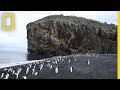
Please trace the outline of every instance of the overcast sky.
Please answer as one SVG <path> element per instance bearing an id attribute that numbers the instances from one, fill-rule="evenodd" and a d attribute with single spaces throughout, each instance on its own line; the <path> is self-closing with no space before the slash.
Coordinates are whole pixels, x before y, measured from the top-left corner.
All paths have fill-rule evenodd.
<path id="1" fill-rule="evenodd" d="M 115 11 L 0 11 L 0 23 L 2 26 L 1 22 L 2 24 L 2 14 L 5 13 L 13 13 L 15 16 L 15 29 L 12 31 L 6 31 L 2 30 L 1 25 L 0 28 L 0 51 L 20 51 L 27 52 L 27 41 L 26 36 L 27 34 L 26 35 L 27 30 L 26 29 L 26 25 L 30 22 L 35 21 L 46 16 L 50 15 L 59 14 L 68 15 L 72 15 L 80 17 L 85 17 L 89 19 L 91 19 L 98 20 L 98 21 L 110 23 L 117 24 L 117 12 Z"/>

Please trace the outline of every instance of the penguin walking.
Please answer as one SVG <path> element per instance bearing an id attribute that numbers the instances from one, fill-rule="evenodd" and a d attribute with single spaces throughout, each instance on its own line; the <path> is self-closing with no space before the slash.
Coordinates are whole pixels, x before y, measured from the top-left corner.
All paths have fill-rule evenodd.
<path id="1" fill-rule="evenodd" d="M 26 74 L 28 74 L 30 68 L 28 67 L 27 66 Z"/>
<path id="2" fill-rule="evenodd" d="M 58 65 L 55 69 L 55 73 L 58 73 Z"/>
<path id="3" fill-rule="evenodd" d="M 43 66 L 42 62 L 40 66 L 40 72 L 42 70 Z"/>
<path id="4" fill-rule="evenodd" d="M 27 79 L 27 77 L 25 76 L 23 76 L 23 79 Z"/>
<path id="5" fill-rule="evenodd" d="M 9 78 L 9 74 L 7 74 L 4 79 L 8 79 Z"/>
<path id="6" fill-rule="evenodd" d="M 69 59 L 68 62 L 69 63 L 72 61 Z"/>
<path id="7" fill-rule="evenodd" d="M 88 66 L 90 63 L 90 59 L 88 59 Z"/>
<path id="8" fill-rule="evenodd" d="M 73 67 L 70 67 L 70 72 L 73 72 Z"/>
<path id="9" fill-rule="evenodd" d="M 8 72 L 12 71 L 14 69 L 9 68 Z"/>
<path id="10" fill-rule="evenodd" d="M 32 74 L 35 74 L 35 65 L 32 70 Z"/>
<path id="11" fill-rule="evenodd" d="M 0 78 L 3 78 L 4 74 L 3 72 Z"/>
<path id="12" fill-rule="evenodd" d="M 23 68 L 18 68 L 16 74 L 15 72 L 16 78 L 17 80 L 18 78 L 18 77 L 22 69 Z"/>
<path id="13" fill-rule="evenodd" d="M 38 75 L 38 72 L 35 72 L 35 75 Z"/>
<path id="14" fill-rule="evenodd" d="M 6 69 L 5 67 L 4 71 L 8 70 Z"/>
<path id="15" fill-rule="evenodd" d="M 52 69 L 52 65 L 50 65 L 50 69 Z"/>

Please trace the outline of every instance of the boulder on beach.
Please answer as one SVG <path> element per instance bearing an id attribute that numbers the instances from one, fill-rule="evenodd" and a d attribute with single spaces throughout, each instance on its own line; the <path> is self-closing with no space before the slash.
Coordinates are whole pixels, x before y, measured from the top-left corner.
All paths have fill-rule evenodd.
<path id="1" fill-rule="evenodd" d="M 109 53 L 116 54 L 117 52 L 117 25 L 104 23 L 99 22 L 99 21 L 88 19 L 81 17 L 72 16 L 56 15 L 52 15 L 43 18 L 36 21 L 31 22 L 28 24 L 27 25 L 27 33 L 28 47 L 28 51 L 29 53 L 33 53 L 45 55 L 49 54 L 54 55 L 66 55 L 80 53 L 101 53 L 99 54 Z"/>

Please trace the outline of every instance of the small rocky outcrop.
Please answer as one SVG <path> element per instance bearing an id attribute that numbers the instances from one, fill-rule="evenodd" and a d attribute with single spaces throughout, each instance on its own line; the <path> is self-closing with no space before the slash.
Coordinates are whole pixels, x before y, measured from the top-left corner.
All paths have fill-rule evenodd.
<path id="1" fill-rule="evenodd" d="M 102 23 L 98 21 L 93 20 L 84 18 L 82 17 L 71 16 L 55 15 L 51 15 L 30 23 L 27 26 L 27 30 L 28 48 L 28 52 L 31 53 L 43 54 L 62 55 L 72 54 L 79 53 L 112 53 L 116 54 L 117 52 L 117 26 L 113 24 Z"/>

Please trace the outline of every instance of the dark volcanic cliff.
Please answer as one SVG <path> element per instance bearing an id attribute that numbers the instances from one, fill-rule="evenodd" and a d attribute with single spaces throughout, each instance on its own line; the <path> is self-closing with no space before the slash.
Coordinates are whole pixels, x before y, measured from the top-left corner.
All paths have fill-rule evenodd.
<path id="1" fill-rule="evenodd" d="M 47 54 L 60 55 L 65 55 L 75 53 L 115 53 L 116 55 L 117 51 L 117 26 L 113 24 L 102 23 L 98 21 L 88 19 L 80 17 L 71 16 L 55 15 L 51 15 L 38 20 L 34 22 L 29 23 L 27 26 L 27 30 L 28 48 L 28 52 L 31 53 Z"/>

